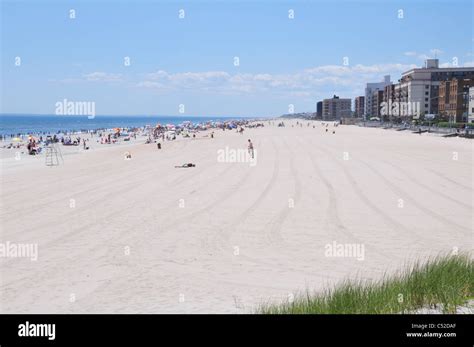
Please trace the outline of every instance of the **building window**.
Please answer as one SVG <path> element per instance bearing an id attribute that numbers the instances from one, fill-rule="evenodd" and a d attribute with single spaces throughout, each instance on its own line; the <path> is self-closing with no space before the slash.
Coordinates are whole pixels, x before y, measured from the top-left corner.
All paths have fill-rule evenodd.
<path id="1" fill-rule="evenodd" d="M 428 104 L 425 104 L 425 108 L 428 108 Z"/>
<path id="2" fill-rule="evenodd" d="M 425 101 L 428 101 L 428 98 L 425 98 Z"/>
<path id="3" fill-rule="evenodd" d="M 429 95 L 429 92 L 425 92 L 425 95 Z"/>

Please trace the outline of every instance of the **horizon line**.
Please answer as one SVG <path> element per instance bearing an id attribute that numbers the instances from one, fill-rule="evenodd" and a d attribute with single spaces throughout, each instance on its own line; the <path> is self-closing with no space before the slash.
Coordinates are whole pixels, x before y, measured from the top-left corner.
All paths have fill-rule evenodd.
<path id="1" fill-rule="evenodd" d="M 228 115 L 224 116 L 220 115 L 154 115 L 136 114 L 132 115 L 122 114 L 98 114 L 93 117 L 153 117 L 168 117 L 191 118 L 244 118 L 260 118 L 279 117 L 274 115 L 258 116 L 246 116 Z M 52 113 L 24 113 L 0 112 L 0 116 L 47 116 L 70 117 L 86 117 L 89 115 L 59 115 Z"/>

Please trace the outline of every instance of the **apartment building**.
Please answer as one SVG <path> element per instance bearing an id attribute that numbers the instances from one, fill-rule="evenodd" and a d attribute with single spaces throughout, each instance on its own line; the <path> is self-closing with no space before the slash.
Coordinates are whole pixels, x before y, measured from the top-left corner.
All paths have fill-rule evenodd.
<path id="1" fill-rule="evenodd" d="M 438 102 L 439 102 L 438 109 L 440 115 L 448 117 L 451 120 L 457 122 L 468 122 L 469 102 L 469 98 L 470 88 L 474 86 L 474 79 L 460 79 L 454 78 L 454 79 L 440 82 Z"/>
<path id="2" fill-rule="evenodd" d="M 394 88 L 394 101 L 402 102 L 415 103 L 419 105 L 419 112 L 421 115 L 428 114 L 439 114 L 439 89 L 442 81 L 457 80 L 474 79 L 474 67 L 454 67 L 440 68 L 438 59 L 427 59 L 424 68 L 415 68 L 403 73 L 399 82 Z M 458 86 L 462 89 L 464 86 Z"/>
<path id="3" fill-rule="evenodd" d="M 376 91 L 383 91 L 385 87 L 386 86 L 391 84 L 390 77 L 390 75 L 386 75 L 385 77 L 384 75 L 384 80 L 381 82 L 372 83 L 368 83 L 366 84 L 365 93 L 365 118 L 367 119 L 373 116 L 377 116 L 378 115 L 372 113 L 374 109 L 378 109 L 378 107 L 374 108 L 374 106 L 372 103 L 373 97 L 373 93 Z"/>
<path id="4" fill-rule="evenodd" d="M 322 120 L 339 120 L 345 117 L 351 117 L 351 99 L 342 99 L 335 95 L 330 99 L 323 99 L 323 111 Z"/>
<path id="5" fill-rule="evenodd" d="M 354 107 L 355 111 L 355 117 L 363 117 L 365 114 L 365 96 L 359 96 L 355 98 L 355 103 Z"/>

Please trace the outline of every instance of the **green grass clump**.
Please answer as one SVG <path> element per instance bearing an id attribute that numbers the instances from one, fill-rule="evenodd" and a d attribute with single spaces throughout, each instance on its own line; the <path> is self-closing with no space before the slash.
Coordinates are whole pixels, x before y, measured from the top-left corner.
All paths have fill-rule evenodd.
<path id="1" fill-rule="evenodd" d="M 381 280 L 375 281 L 347 280 L 332 288 L 319 293 L 308 293 L 296 295 L 293 301 L 279 304 L 263 304 L 257 309 L 257 313 L 270 314 L 375 314 L 408 313 L 423 307 L 440 308 L 445 313 L 455 313 L 458 306 L 465 305 L 468 300 L 474 297 L 474 261 L 466 254 L 461 255 L 439 256 L 424 263 L 417 262 L 407 267 L 400 272 L 390 276 L 384 276 Z"/>

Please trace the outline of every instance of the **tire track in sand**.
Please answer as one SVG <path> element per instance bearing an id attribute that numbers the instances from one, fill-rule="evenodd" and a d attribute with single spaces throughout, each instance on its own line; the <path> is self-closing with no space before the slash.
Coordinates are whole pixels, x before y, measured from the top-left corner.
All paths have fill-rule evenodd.
<path id="1" fill-rule="evenodd" d="M 359 161 L 381 179 L 394 193 L 403 198 L 421 211 L 422 211 L 427 215 L 431 217 L 452 230 L 452 225 L 459 229 L 455 231 L 465 236 L 471 235 L 472 231 L 465 227 L 460 225 L 455 222 L 450 220 L 426 207 L 422 205 L 403 189 L 399 187 L 391 182 L 383 175 L 377 170 L 367 163 L 359 159 Z M 460 231 L 460 230 L 464 230 L 464 232 Z"/>
<path id="2" fill-rule="evenodd" d="M 82 225 L 80 229 L 70 231 L 65 234 L 63 234 L 59 237 L 41 245 L 42 248 L 46 247 L 52 244 L 56 244 L 70 238 L 71 235 L 76 237 L 80 234 L 84 233 L 89 227 L 97 225 L 97 221 L 94 220 L 88 224 Z M 114 217 L 123 215 L 130 208 L 127 206 L 122 209 L 117 210 L 109 214 L 105 217 L 101 218 L 104 222 Z M 31 277 L 27 278 L 22 278 L 12 281 L 7 284 L 1 283 L 0 288 L 5 288 L 15 284 L 21 283 L 24 281 L 31 281 Z M 55 273 L 61 264 L 51 261 L 52 266 L 48 266 L 48 269 L 42 278 L 46 278 L 45 274 Z M 179 221 L 175 221 L 160 227 L 160 229 L 167 230 L 167 232 L 171 232 L 170 226 L 179 223 Z M 183 177 L 178 177 L 173 180 L 173 184 L 184 181 L 192 174 L 191 172 Z M 221 200 L 212 203 L 211 205 L 217 204 L 228 198 L 237 191 L 230 194 L 223 194 Z M 101 242 L 99 245 L 87 251 L 94 253 L 104 247 Z M 222 172 L 216 175 L 216 178 L 231 170 L 234 167 L 231 165 Z M 215 181 L 215 176 L 211 176 L 209 180 L 199 186 L 201 187 L 206 186 L 211 181 Z M 192 215 L 199 214 L 208 208 L 207 206 L 191 214 Z M 236 184 L 239 184 L 246 180 L 250 172 L 249 172 Z M 134 202 L 140 205 L 147 205 L 148 201 Z M 60 224 L 71 224 L 70 219 Z M 159 210 L 165 210 L 168 207 L 164 207 Z M 145 182 L 148 180 L 143 180 L 141 181 Z M 208 155 L 206 155 L 201 158 L 204 158 Z M 121 235 L 117 235 L 119 238 L 123 233 Z M 146 238 L 142 241 L 145 242 Z M 210 167 L 206 168 L 210 170 Z"/>
<path id="3" fill-rule="evenodd" d="M 216 241 L 216 245 L 220 248 L 221 251 L 229 252 L 229 250 L 232 246 L 230 244 L 230 239 L 231 235 L 235 233 L 237 228 L 239 224 L 243 224 L 249 217 L 251 213 L 266 197 L 270 191 L 273 187 L 276 181 L 279 174 L 279 160 L 277 159 L 279 154 L 279 150 L 275 144 L 273 138 L 271 141 L 273 149 L 274 149 L 275 157 L 271 176 L 264 188 L 251 205 L 249 206 L 230 222 L 227 227 L 218 227 L 217 237 Z M 252 173 L 252 171 L 250 170 L 247 172 Z M 248 257 L 244 255 L 242 258 Z M 242 254 L 238 255 L 241 256 Z"/>
<path id="4" fill-rule="evenodd" d="M 102 181 L 99 188 L 95 186 L 79 193 L 82 194 L 93 191 L 96 192 L 109 191 L 105 195 L 101 195 L 91 200 L 87 200 L 87 205 L 91 206 L 102 201 L 109 199 L 113 199 L 117 192 L 117 179 L 113 179 L 105 186 Z M 138 186 L 146 186 L 152 177 L 156 175 L 156 171 L 150 170 L 149 172 L 145 172 L 144 176 L 138 183 L 131 178 L 136 177 L 136 171 L 133 171 L 124 177 L 120 177 L 121 180 L 129 183 L 120 185 L 120 189 L 123 190 L 137 189 Z M 82 232 L 87 230 L 88 227 L 96 225 L 98 223 L 96 219 L 94 219 L 88 224 L 84 225 L 81 229 L 72 231 L 62 235 L 60 238 L 53 240 L 54 241 L 60 241 L 72 235 L 77 235 Z M 165 185 L 178 185 L 193 176 L 194 172 L 189 171 L 185 174 L 177 177 Z M 129 210 L 129 205 L 119 210 L 114 211 L 100 218 L 104 222 L 113 217 L 122 215 Z M 150 201 L 146 200 L 137 201 L 133 202 L 135 206 L 139 205 L 148 206 Z M 73 221 L 69 220 L 65 220 L 56 224 L 57 227 L 70 225 Z M 31 233 L 35 233 L 37 228 L 49 226 L 50 222 L 35 226 L 37 227 L 29 232 Z M 163 211 L 171 207 L 171 203 L 155 211 Z M 226 168 L 223 172 L 216 175 L 217 177 L 229 171 L 231 168 Z M 54 200 L 57 201 L 67 201 L 67 197 Z M 208 184 L 207 181 L 205 184 L 202 184 L 198 187 L 202 187 Z M 199 158 L 204 159 L 208 155 L 204 155 Z M 211 176 L 210 182 L 214 180 L 214 176 Z M 204 170 L 209 170 L 211 167 L 205 167 Z M 53 241 L 51 241 L 43 245 L 44 246 L 48 245 Z M 46 204 L 54 203 L 51 201 Z M 17 232 L 13 231 L 12 234 Z"/>
<path id="5" fill-rule="evenodd" d="M 393 259 L 394 255 L 387 255 L 387 252 L 380 252 L 374 247 L 368 244 L 350 232 L 342 222 L 339 215 L 339 208 L 337 202 L 336 193 L 333 186 L 323 173 L 313 156 L 307 154 L 313 165 L 314 170 L 328 192 L 328 197 L 329 201 L 327 210 L 326 211 L 326 220 L 325 224 L 327 229 L 332 231 L 334 235 L 341 234 L 350 240 L 352 240 L 360 244 L 364 244 L 371 253 L 376 254 L 384 258 L 388 258 Z M 318 150 L 323 153 L 326 154 L 323 150 Z M 331 156 L 330 159 L 334 159 Z M 302 141 L 298 138 L 300 142 Z"/>
<path id="6" fill-rule="evenodd" d="M 388 214 L 369 199 L 364 193 L 354 178 L 349 172 L 346 166 L 335 160 L 337 164 L 342 170 L 347 179 L 351 183 L 351 187 L 355 192 L 361 201 L 378 215 L 382 217 L 386 224 L 397 230 L 404 232 L 407 236 L 416 237 L 415 242 L 420 242 L 424 239 L 429 239 L 435 241 L 440 241 L 436 239 L 429 236 L 425 234 L 421 235 L 414 230 L 416 229 L 409 229 L 399 222 L 394 218 Z M 335 158 L 329 152 L 331 151 L 326 148 L 322 153 L 331 158 Z"/>
<path id="7" fill-rule="evenodd" d="M 288 206 L 284 206 L 277 214 L 265 227 L 265 233 L 270 242 L 271 243 L 276 242 L 284 243 L 284 239 L 281 235 L 281 230 L 285 221 L 291 213 L 293 209 Z M 289 150 L 290 154 L 290 168 L 291 176 L 294 182 L 293 194 L 291 195 L 295 206 L 300 199 L 301 195 L 301 186 L 302 186 L 300 178 L 295 167 L 295 153 L 288 144 L 285 138 L 286 137 L 282 137 L 285 147 Z"/>
<path id="8" fill-rule="evenodd" d="M 387 161 L 383 160 L 381 160 L 381 161 L 395 169 L 404 174 L 407 178 L 415 183 L 419 186 L 422 187 L 432 193 L 440 196 L 444 198 L 445 199 L 450 201 L 471 211 L 473 207 L 461 201 L 457 200 L 446 194 L 442 192 L 433 189 L 433 188 L 417 179 L 416 178 L 415 176 L 409 173 L 405 170 Z"/>
<path id="9" fill-rule="evenodd" d="M 448 177 L 436 171 L 431 169 L 426 169 L 429 171 L 439 177 L 461 188 L 465 190 L 473 190 L 473 186 L 470 187 L 456 181 L 455 181 Z"/>

